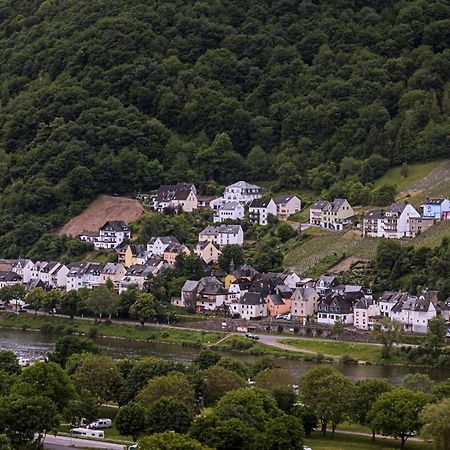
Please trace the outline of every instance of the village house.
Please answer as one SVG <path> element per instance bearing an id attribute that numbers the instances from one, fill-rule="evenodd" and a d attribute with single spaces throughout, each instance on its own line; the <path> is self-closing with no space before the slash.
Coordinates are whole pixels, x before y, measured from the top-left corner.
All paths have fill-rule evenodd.
<path id="1" fill-rule="evenodd" d="M 268 223 L 269 215 L 276 217 L 277 213 L 277 207 L 273 199 L 266 199 L 258 198 L 253 200 L 252 200 L 249 206 L 249 219 L 251 223 L 257 223 L 265 227 Z"/>
<path id="2" fill-rule="evenodd" d="M 427 230 L 436 224 L 438 219 L 437 219 L 433 217 L 410 217 L 409 221 L 410 229 L 411 236 L 415 237 L 416 236 Z"/>
<path id="3" fill-rule="evenodd" d="M 242 295 L 248 292 L 251 286 L 251 281 L 246 278 L 238 278 L 229 284 L 228 289 L 228 298 L 230 302 L 236 301 L 240 299 Z"/>
<path id="4" fill-rule="evenodd" d="M 220 246 L 229 245 L 233 244 L 242 246 L 244 241 L 244 235 L 242 227 L 239 225 L 221 225 L 217 226 L 209 226 L 202 231 L 199 235 L 199 242 L 207 241 Z"/>
<path id="5" fill-rule="evenodd" d="M 414 296 L 409 296 L 407 300 L 402 305 L 401 322 L 403 323 L 405 331 L 411 331 L 417 333 L 428 333 L 428 322 L 435 317 L 437 314 L 436 308 L 431 300 L 422 295 L 418 297 Z"/>
<path id="6" fill-rule="evenodd" d="M 378 302 L 374 301 L 374 299 L 370 297 L 363 297 L 357 301 L 354 305 L 354 321 L 353 323 L 355 328 L 363 330 L 372 330 L 374 325 L 380 316 L 380 306 Z"/>
<path id="7" fill-rule="evenodd" d="M 23 283 L 22 282 L 22 276 L 14 272 L 10 271 L 0 271 L 0 288 L 2 288 L 6 286 L 10 286 Z"/>
<path id="8" fill-rule="evenodd" d="M 267 314 L 272 317 L 275 317 L 283 314 L 290 313 L 291 307 L 291 298 L 283 298 L 279 293 L 274 293 L 272 294 L 268 294 L 265 299 L 267 306 Z"/>
<path id="9" fill-rule="evenodd" d="M 213 220 L 214 223 L 218 223 L 223 222 L 227 220 L 240 220 L 244 219 L 244 208 L 241 203 L 237 202 L 227 202 L 214 211 Z"/>
<path id="10" fill-rule="evenodd" d="M 319 300 L 317 308 L 317 323 L 322 324 L 333 325 L 338 321 L 344 324 L 353 324 L 353 307 L 351 301 L 336 293 L 333 293 Z"/>
<path id="11" fill-rule="evenodd" d="M 298 286 L 301 280 L 301 278 L 296 272 L 291 270 L 286 270 L 288 271 L 283 272 L 282 277 L 284 284 L 293 290 L 294 289 Z"/>
<path id="12" fill-rule="evenodd" d="M 182 253 L 186 255 L 187 256 L 189 256 L 191 252 L 190 251 L 185 245 L 177 243 L 170 243 L 165 249 L 163 255 L 163 259 L 165 262 L 171 266 L 175 266 L 177 256 L 181 254 Z"/>
<path id="13" fill-rule="evenodd" d="M 147 244 L 147 251 L 154 255 L 163 256 L 164 253 L 167 247 L 172 244 L 181 244 L 176 237 L 172 236 L 159 236 L 155 237 L 152 237 Z"/>
<path id="14" fill-rule="evenodd" d="M 353 209 L 346 199 L 337 198 L 331 202 L 324 200 L 316 201 L 310 208 L 310 223 L 313 225 L 317 225 L 323 228 L 339 231 L 343 230 L 347 225 L 351 224 L 351 219 L 354 215 Z"/>
<path id="15" fill-rule="evenodd" d="M 380 313 L 383 316 L 391 318 L 391 311 L 394 306 L 400 302 L 405 301 L 408 296 L 408 293 L 405 293 L 393 291 L 385 291 L 379 299 Z"/>
<path id="16" fill-rule="evenodd" d="M 36 263 L 26 266 L 30 268 L 24 271 L 24 282 L 28 282 L 32 279 L 38 279 L 47 285 L 56 288 L 65 288 L 67 284 L 67 276 L 69 269 L 64 265 L 55 261 L 37 261 Z"/>
<path id="17" fill-rule="evenodd" d="M 127 269 L 124 277 L 119 282 L 119 293 L 123 292 L 132 286 L 136 287 L 139 289 L 143 289 L 145 284 L 151 276 L 157 274 L 161 270 L 164 265 L 163 259 L 159 256 L 150 258 L 145 264 L 138 264 L 134 265 Z"/>
<path id="18" fill-rule="evenodd" d="M 161 185 L 153 199 L 153 209 L 157 212 L 161 213 L 166 211 L 168 209 L 176 210 L 180 209 L 186 212 L 192 212 L 198 208 L 197 192 L 195 186 L 190 183 L 178 183 L 174 185 Z"/>
<path id="19" fill-rule="evenodd" d="M 336 286 L 337 286 L 338 281 L 336 276 L 321 275 L 315 284 L 314 288 L 319 293 L 317 294 L 323 295 L 331 292 L 332 288 Z"/>
<path id="20" fill-rule="evenodd" d="M 143 244 L 131 244 L 126 246 L 126 249 L 124 253 L 123 259 L 119 257 L 118 262 L 122 263 L 126 267 L 130 267 L 135 264 L 139 264 L 137 260 L 139 255 L 144 252 L 146 251 L 146 246 Z"/>
<path id="21" fill-rule="evenodd" d="M 215 196 L 203 195 L 199 195 L 198 194 L 197 199 L 198 208 L 205 209 L 212 209 L 211 202 L 216 198 Z"/>
<path id="22" fill-rule="evenodd" d="M 0 259 L 0 272 L 7 272 L 11 271 L 21 276 L 23 280 L 26 275 L 31 273 L 31 269 L 34 264 L 30 259 Z M 31 280 L 29 276 L 27 281 Z"/>
<path id="23" fill-rule="evenodd" d="M 240 202 L 245 204 L 250 202 L 255 199 L 261 198 L 262 194 L 262 189 L 258 186 L 250 184 L 244 181 L 239 181 L 227 187 L 226 186 L 223 196 L 226 201 L 235 201 Z"/>
<path id="24" fill-rule="evenodd" d="M 291 310 L 290 310 L 292 318 L 299 320 L 303 325 L 312 321 L 314 317 L 317 312 L 317 307 L 320 296 L 314 288 L 310 287 L 300 287 L 295 289 L 291 297 Z"/>
<path id="25" fill-rule="evenodd" d="M 98 232 L 84 232 L 79 236 L 81 240 L 93 242 L 95 249 L 114 249 L 120 245 L 126 239 L 131 239 L 131 232 L 125 222 L 120 220 L 109 220 L 99 230 Z"/>
<path id="26" fill-rule="evenodd" d="M 241 266 L 236 269 L 234 267 L 234 262 L 232 261 L 230 265 L 230 273 L 226 275 L 224 282 L 226 288 L 228 288 L 231 283 L 235 280 L 241 278 L 245 278 L 251 281 L 254 276 L 259 275 L 259 272 L 251 266 L 247 264 Z"/>
<path id="27" fill-rule="evenodd" d="M 181 291 L 181 304 L 185 305 L 185 307 L 193 307 L 197 312 L 206 311 L 212 311 L 225 306 L 228 298 L 228 293 L 221 282 L 215 277 L 202 277 L 199 281 L 187 280 L 184 284 Z"/>
<path id="28" fill-rule="evenodd" d="M 100 281 L 99 279 L 100 284 L 106 284 L 109 279 L 117 290 L 119 287 L 119 283 L 124 277 L 126 273 L 126 269 L 124 265 L 120 263 L 108 263 L 104 265 L 104 266 L 100 274 Z"/>
<path id="29" fill-rule="evenodd" d="M 440 315 L 448 324 L 450 321 L 450 298 L 449 296 L 446 300 L 440 301 L 437 302 L 436 307 L 437 314 Z"/>
<path id="30" fill-rule="evenodd" d="M 421 206 L 423 213 L 423 217 L 431 217 L 439 220 L 447 218 L 448 213 L 450 213 L 450 200 L 447 198 L 431 198 L 427 197 L 423 202 Z"/>
<path id="31" fill-rule="evenodd" d="M 235 302 L 230 304 L 230 312 L 234 315 L 239 315 L 243 319 L 249 320 L 268 316 L 267 315 L 267 305 L 261 293 L 255 292 L 247 292 L 242 295 L 240 299 Z"/>
<path id="32" fill-rule="evenodd" d="M 363 222 L 363 236 L 393 238 L 414 237 L 419 230 L 423 231 L 432 225 L 428 220 L 424 219 L 421 221 L 420 215 L 412 205 L 404 203 L 392 203 L 386 211 L 381 210 L 369 211 L 365 216 Z M 414 219 L 413 224 L 410 220 Z"/>
<path id="33" fill-rule="evenodd" d="M 207 264 L 218 262 L 220 254 L 222 254 L 218 248 L 212 243 L 208 241 L 203 241 L 197 243 L 194 248 L 194 254 L 200 258 Z"/>
<path id="34" fill-rule="evenodd" d="M 286 220 L 292 215 L 300 211 L 301 209 L 301 200 L 297 196 L 288 194 L 284 194 L 279 196 L 274 199 L 277 209 L 277 217 L 281 220 Z"/>

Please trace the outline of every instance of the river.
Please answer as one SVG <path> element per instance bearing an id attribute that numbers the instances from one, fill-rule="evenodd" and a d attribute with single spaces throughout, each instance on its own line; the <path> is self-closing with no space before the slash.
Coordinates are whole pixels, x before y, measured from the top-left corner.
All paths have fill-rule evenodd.
<path id="1" fill-rule="evenodd" d="M 157 356 L 163 358 L 188 362 L 194 359 L 200 351 L 199 349 L 170 344 L 148 342 L 130 341 L 120 339 L 104 338 L 95 338 L 96 342 L 104 354 L 118 359 L 125 358 L 137 359 L 147 356 Z M 450 369 L 441 369 L 418 367 L 394 366 L 362 365 L 347 365 L 337 364 L 336 367 L 343 373 L 354 380 L 359 380 L 369 378 L 385 378 L 395 384 L 400 384 L 402 379 L 409 373 L 427 373 L 434 381 L 442 381 L 450 377 Z M 0 348 L 13 350 L 19 356 L 32 359 L 44 356 L 53 349 L 55 337 L 37 332 L 2 329 L 0 327 Z M 316 363 L 297 360 L 276 359 L 280 366 L 289 370 L 298 375 L 302 374 Z M 233 353 L 228 355 L 243 362 L 250 363 L 255 362 L 256 356 Z"/>

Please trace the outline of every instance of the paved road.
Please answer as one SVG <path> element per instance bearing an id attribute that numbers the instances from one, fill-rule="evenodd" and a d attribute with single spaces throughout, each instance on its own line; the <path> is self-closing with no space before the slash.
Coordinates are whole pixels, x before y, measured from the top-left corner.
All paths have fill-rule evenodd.
<path id="1" fill-rule="evenodd" d="M 52 450 L 64 450 L 68 448 L 82 448 L 110 450 L 124 450 L 124 445 L 120 444 L 116 444 L 105 442 L 98 440 L 90 440 L 80 439 L 62 436 L 47 435 L 44 441 L 44 448 Z"/>

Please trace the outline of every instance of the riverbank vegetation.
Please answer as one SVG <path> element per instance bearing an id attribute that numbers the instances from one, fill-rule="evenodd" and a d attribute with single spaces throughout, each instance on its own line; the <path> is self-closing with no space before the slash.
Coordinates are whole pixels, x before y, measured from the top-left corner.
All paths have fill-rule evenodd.
<path id="1" fill-rule="evenodd" d="M 352 381 L 331 366 L 317 365 L 298 378 L 287 370 L 279 368 L 273 358 L 265 356 L 248 365 L 210 350 L 204 350 L 189 364 L 151 357 L 136 361 L 125 359 L 116 361 L 102 354 L 92 341 L 75 336 L 66 336 L 58 340 L 53 351 L 48 354 L 48 361 L 37 362 L 22 370 L 14 354 L 7 350 L 0 351 L 0 434 L 5 442 L 11 441 L 11 448 L 25 450 L 37 449 L 47 433 L 69 429 L 61 422 L 66 421 L 73 427 L 80 426 L 83 420 L 90 422 L 101 416 L 113 419 L 113 428 L 105 434 L 110 438 L 138 441 L 144 450 L 207 449 L 278 450 L 281 445 L 292 450 L 302 450 L 304 443 L 313 444 L 315 449 L 364 448 L 402 448 L 406 445 L 412 449 L 428 450 L 432 446 L 422 441 L 408 443 L 411 437 L 421 433 L 438 444 L 450 431 L 450 382 L 433 383 L 427 375 L 415 374 L 406 376 L 399 388 L 383 380 Z M 397 438 L 397 442 L 383 439 L 372 441 L 378 433 Z M 364 435 L 349 435 L 351 426 Z"/>

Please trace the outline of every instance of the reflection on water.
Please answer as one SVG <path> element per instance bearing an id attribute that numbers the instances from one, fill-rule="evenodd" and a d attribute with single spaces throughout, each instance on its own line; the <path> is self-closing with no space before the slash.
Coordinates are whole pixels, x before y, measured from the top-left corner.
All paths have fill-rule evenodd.
<path id="1" fill-rule="evenodd" d="M 94 340 L 104 353 L 115 358 L 126 358 L 137 359 L 147 356 L 156 356 L 188 362 L 195 358 L 200 349 L 168 344 L 149 342 L 142 342 L 108 338 L 98 338 Z M 352 365 L 338 365 L 339 370 L 349 377 L 355 380 L 370 378 L 385 378 L 398 385 L 407 373 L 427 373 L 433 380 L 440 381 L 450 378 L 450 369 L 432 369 L 400 366 Z M 41 357 L 53 349 L 55 337 L 37 332 L 26 332 L 15 330 L 0 329 L 0 348 L 13 350 L 19 356 L 32 359 Z M 283 367 L 298 375 L 302 374 L 316 363 L 293 360 L 278 359 L 277 362 Z M 230 356 L 243 362 L 252 363 L 257 357 L 249 355 L 232 354 Z"/>

